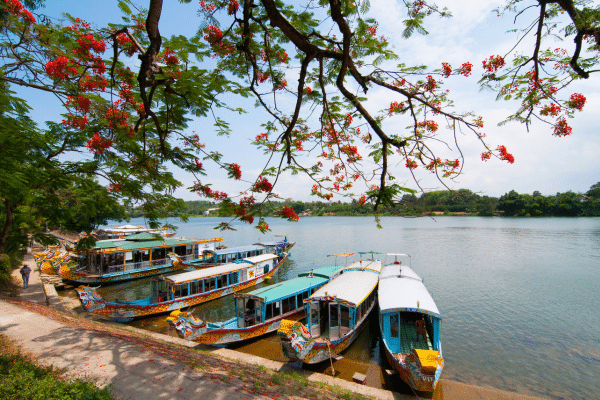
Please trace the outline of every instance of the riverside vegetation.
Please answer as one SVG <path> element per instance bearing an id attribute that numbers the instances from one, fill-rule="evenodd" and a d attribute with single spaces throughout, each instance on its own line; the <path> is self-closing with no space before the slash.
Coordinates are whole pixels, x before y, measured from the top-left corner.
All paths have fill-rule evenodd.
<path id="1" fill-rule="evenodd" d="M 478 215 L 483 216 L 500 215 L 504 216 L 535 217 L 566 216 L 570 217 L 587 216 L 600 216 L 600 182 L 597 182 L 585 193 L 568 192 L 545 196 L 535 190 L 532 194 L 520 194 L 513 190 L 497 198 L 474 193 L 468 189 L 431 191 L 418 196 L 411 194 L 404 195 L 401 204 L 395 208 L 377 212 L 378 216 L 419 216 L 433 213 Z M 292 208 L 296 214 L 318 216 L 329 215 L 352 216 L 363 216 L 373 214 L 373 208 L 356 200 L 349 202 L 325 202 L 321 201 L 311 202 L 287 200 L 279 202 L 272 201 L 263 205 L 263 212 L 270 216 L 277 215 L 284 206 Z M 193 216 L 228 216 L 218 212 L 218 204 L 210 201 L 186 201 L 184 210 L 170 213 L 172 217 Z M 144 217 L 142 209 L 128 208 L 128 214 L 130 218 Z"/>

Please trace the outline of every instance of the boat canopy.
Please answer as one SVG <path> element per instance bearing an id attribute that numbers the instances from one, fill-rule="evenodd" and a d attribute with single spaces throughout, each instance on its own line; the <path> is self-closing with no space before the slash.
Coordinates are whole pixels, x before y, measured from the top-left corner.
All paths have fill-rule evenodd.
<path id="1" fill-rule="evenodd" d="M 213 276 L 221 275 L 251 267 L 246 263 L 237 263 L 230 263 L 222 265 L 184 273 L 169 276 L 165 279 L 174 283 L 175 284 L 202 279 Z M 277 256 L 268 253 L 267 257 L 257 256 L 244 259 L 241 261 L 248 261 L 248 263 L 253 265 L 259 262 L 277 258 Z M 263 258 L 259 260 L 258 258 Z"/>
<path id="2" fill-rule="evenodd" d="M 254 251 L 259 250 L 264 250 L 264 246 L 253 245 L 249 245 L 251 246 L 234 247 L 218 250 L 207 250 L 211 253 L 217 255 L 222 255 L 238 253 Z"/>
<path id="3" fill-rule="evenodd" d="M 202 279 L 213 276 L 226 274 L 232 272 L 238 271 L 250 267 L 246 264 L 230 263 L 214 267 L 173 275 L 166 278 L 165 279 L 175 284 Z"/>
<path id="4" fill-rule="evenodd" d="M 97 241 L 94 248 L 90 249 L 91 251 L 95 251 L 107 249 L 118 249 L 124 251 L 132 251 L 153 248 L 165 248 L 211 242 L 221 241 L 223 238 L 203 239 L 194 239 L 172 238 L 166 238 L 158 240 L 146 240 L 142 241 L 134 240 L 107 240 Z"/>
<path id="5" fill-rule="evenodd" d="M 246 262 L 254 264 L 265 261 L 271 260 L 277 258 L 277 255 L 271 254 L 263 254 L 259 255 L 245 258 L 240 261 L 245 262 Z"/>
<path id="6" fill-rule="evenodd" d="M 344 270 L 357 269 L 363 269 L 372 271 L 377 273 L 378 275 L 381 271 L 382 267 L 382 262 L 378 260 L 361 260 L 353 263 L 345 267 L 344 266 Z"/>
<path id="7" fill-rule="evenodd" d="M 237 295 L 236 297 L 250 296 L 255 297 L 262 298 L 266 304 L 283 298 L 287 298 L 298 293 L 304 292 L 312 287 L 320 286 L 328 281 L 328 278 L 317 276 L 310 277 L 304 276 L 281 282 L 277 284 L 259 289 L 248 293 Z"/>
<path id="8" fill-rule="evenodd" d="M 380 277 L 378 291 L 379 307 L 381 312 L 392 311 L 416 311 L 439 316 L 439 311 L 433 299 L 420 278 L 410 267 L 399 264 L 391 264 L 383 267 Z"/>
<path id="9" fill-rule="evenodd" d="M 348 271 L 344 267 L 344 272 L 340 275 L 316 291 L 310 298 L 332 296 L 337 298 L 337 300 L 343 300 L 355 305 L 360 304 L 375 288 L 378 282 L 379 274 L 369 270 L 365 271 L 360 271 L 354 270 Z"/>
<path id="10" fill-rule="evenodd" d="M 262 246 L 264 247 L 273 246 L 284 247 L 286 244 L 286 242 L 282 241 L 274 241 L 272 242 L 267 242 L 255 243 L 254 245 Z"/>
<path id="11" fill-rule="evenodd" d="M 324 267 L 316 269 L 313 269 L 307 272 L 305 272 L 298 274 L 299 277 L 306 276 L 310 275 L 312 273 L 313 276 L 321 276 L 325 277 L 330 278 L 343 268 L 344 267 L 336 266 L 327 266 L 329 267 Z"/>

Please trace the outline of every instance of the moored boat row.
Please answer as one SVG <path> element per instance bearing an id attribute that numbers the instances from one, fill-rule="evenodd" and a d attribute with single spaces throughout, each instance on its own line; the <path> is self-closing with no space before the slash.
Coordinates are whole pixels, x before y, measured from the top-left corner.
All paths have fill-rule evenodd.
<path id="1" fill-rule="evenodd" d="M 172 264 L 178 268 L 201 268 L 193 271 L 151 279 L 151 297 L 134 301 L 104 300 L 93 287 L 82 286 L 77 289 L 80 300 L 88 311 L 121 322 L 153 314 L 170 312 L 167 322 L 173 326 L 182 338 L 204 344 L 225 345 L 253 338 L 277 331 L 284 354 L 292 360 L 310 364 L 323 362 L 331 359 L 350 346 L 360 333 L 371 311 L 377 308 L 384 351 L 391 366 L 399 372 L 398 376 L 416 391 L 434 391 L 444 367 L 442 351 L 442 322 L 440 313 L 420 277 L 408 266 L 399 261 L 409 256 L 402 254 L 388 254 L 394 260 L 387 264 L 376 259 L 355 261 L 344 267 L 334 266 L 316 269 L 292 279 L 265 286 L 250 292 L 241 292 L 271 277 L 289 255 L 282 251 L 291 247 L 285 241 L 269 246 L 265 244 L 226 249 L 210 249 L 203 251 L 203 261 L 185 262 L 178 253 L 171 253 Z M 234 294 L 235 317 L 224 321 L 206 321 L 195 317 L 189 307 L 224 296 Z"/>
<path id="2" fill-rule="evenodd" d="M 112 301 L 103 299 L 93 287 L 81 286 L 76 289 L 81 303 L 87 311 L 116 321 L 125 322 L 136 318 L 180 309 L 203 303 L 248 288 L 271 278 L 287 257 L 288 255 L 262 254 L 219 266 L 173 275 L 167 277 L 161 276 L 150 280 L 152 296 L 134 301 L 116 300 Z"/>

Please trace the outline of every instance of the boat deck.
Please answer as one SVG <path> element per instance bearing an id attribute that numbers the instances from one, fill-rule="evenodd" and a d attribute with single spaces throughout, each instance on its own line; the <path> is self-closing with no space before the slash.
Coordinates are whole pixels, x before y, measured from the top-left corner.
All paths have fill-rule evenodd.
<path id="1" fill-rule="evenodd" d="M 421 334 L 417 341 L 417 329 L 413 321 L 402 318 L 401 323 L 401 349 L 400 353 L 405 354 L 411 353 L 412 349 L 416 348 L 417 349 L 433 350 L 433 348 L 428 332 L 426 341 Z"/>

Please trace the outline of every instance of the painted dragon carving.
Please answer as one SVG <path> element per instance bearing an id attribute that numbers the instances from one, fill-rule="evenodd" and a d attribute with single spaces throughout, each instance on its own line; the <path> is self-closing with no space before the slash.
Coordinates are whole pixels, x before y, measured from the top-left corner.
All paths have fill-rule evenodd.
<path id="1" fill-rule="evenodd" d="M 207 323 L 194 316 L 191 311 L 185 312 L 185 313 L 179 310 L 174 310 L 167 319 L 170 325 L 176 329 L 180 337 L 188 340 L 192 340 L 204 334 L 207 330 Z"/>

